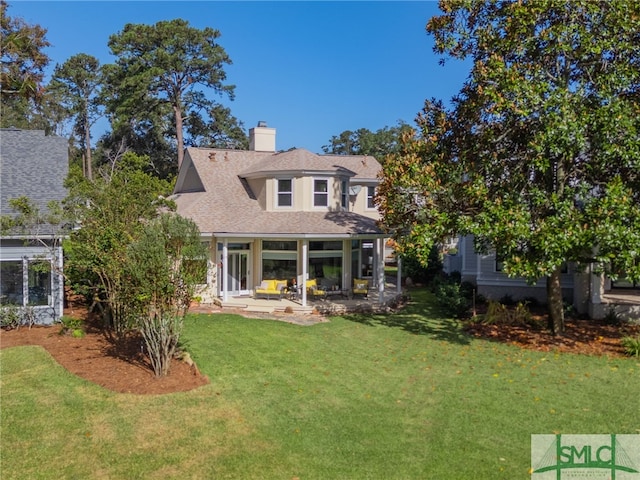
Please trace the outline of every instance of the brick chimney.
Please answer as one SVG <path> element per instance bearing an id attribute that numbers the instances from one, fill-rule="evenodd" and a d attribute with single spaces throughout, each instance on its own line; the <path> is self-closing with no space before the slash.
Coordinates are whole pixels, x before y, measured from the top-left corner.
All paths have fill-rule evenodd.
<path id="1" fill-rule="evenodd" d="M 267 123 L 264 121 L 259 121 L 257 127 L 251 128 L 249 131 L 249 140 L 250 142 L 249 149 L 253 151 L 270 152 L 276 152 L 276 129 L 267 127 Z"/>

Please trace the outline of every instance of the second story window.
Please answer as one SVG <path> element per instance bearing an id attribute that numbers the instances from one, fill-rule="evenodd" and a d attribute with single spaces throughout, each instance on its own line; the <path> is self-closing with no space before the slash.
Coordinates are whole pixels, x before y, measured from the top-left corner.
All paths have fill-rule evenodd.
<path id="1" fill-rule="evenodd" d="M 292 195 L 293 197 L 292 188 L 292 179 L 277 179 L 277 207 L 292 207 Z"/>
<path id="2" fill-rule="evenodd" d="M 368 186 L 367 189 L 367 209 L 374 209 L 376 208 L 375 201 L 375 187 L 373 186 Z"/>
<path id="3" fill-rule="evenodd" d="M 316 207 L 324 207 L 328 206 L 328 179 L 314 179 L 314 201 L 313 205 Z"/>
<path id="4" fill-rule="evenodd" d="M 345 179 L 341 183 L 341 206 L 344 210 L 348 210 L 348 183 Z"/>

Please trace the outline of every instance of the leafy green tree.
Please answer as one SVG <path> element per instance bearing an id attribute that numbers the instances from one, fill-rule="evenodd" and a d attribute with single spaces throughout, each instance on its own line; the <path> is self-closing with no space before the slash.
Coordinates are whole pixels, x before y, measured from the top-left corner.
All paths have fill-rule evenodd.
<path id="1" fill-rule="evenodd" d="M 174 214 L 163 214 L 146 224 L 140 236 L 129 246 L 127 268 L 128 276 L 131 280 L 130 288 L 136 293 L 136 300 L 140 305 L 140 313 L 135 324 L 142 334 L 152 367 L 157 376 L 164 376 L 169 372 L 171 361 L 176 351 L 183 328 L 184 318 L 187 313 L 197 285 L 206 273 L 206 248 L 201 243 L 199 230 L 193 221 Z"/>
<path id="2" fill-rule="evenodd" d="M 248 149 L 249 145 L 249 140 L 244 130 L 242 122 L 238 121 L 231 113 L 230 109 L 218 104 L 211 107 L 206 118 L 199 115 L 195 115 L 190 116 L 187 126 L 187 136 L 185 143 L 196 147 L 217 148 L 242 149 Z"/>
<path id="3" fill-rule="evenodd" d="M 30 25 L 20 18 L 13 18 L 7 15 L 8 4 L 3 0 L 0 3 L 0 45 L 2 45 L 1 54 L 0 89 L 3 97 L 19 96 L 30 99 L 38 99 L 42 93 L 42 84 L 44 73 L 44 69 L 48 64 L 50 59 L 42 50 L 51 45 L 46 39 L 46 30 L 38 25 Z"/>
<path id="4" fill-rule="evenodd" d="M 75 117 L 73 132 L 78 135 L 80 145 L 83 151 L 83 165 L 86 177 L 91 181 L 93 177 L 92 166 L 91 128 L 102 115 L 102 107 L 99 102 L 99 98 L 102 81 L 102 76 L 100 64 L 96 58 L 86 54 L 78 54 L 69 59 L 61 65 L 56 65 L 51 81 L 48 86 L 49 91 L 56 94 L 70 116 Z"/>
<path id="5" fill-rule="evenodd" d="M 30 129 L 41 129 L 50 134 L 56 132 L 56 128 L 59 124 L 61 110 L 53 98 L 49 98 L 42 84 L 45 68 L 49 62 L 49 57 L 42 51 L 50 45 L 46 38 L 46 30 L 38 25 L 30 25 L 20 18 L 13 18 L 7 15 L 8 4 L 4 0 L 0 2 L 0 46 L 1 65 L 0 72 L 0 127 L 6 128 L 12 127 Z"/>
<path id="6" fill-rule="evenodd" d="M 376 157 L 380 162 L 384 162 L 384 160 L 387 155 L 398 151 L 400 146 L 400 137 L 402 133 L 408 131 L 411 127 L 407 124 L 403 122 L 399 122 L 395 127 L 385 127 L 374 132 L 364 128 L 353 131 L 345 130 L 337 136 L 332 136 L 329 144 L 322 147 L 323 152 L 328 154 L 347 155 L 370 155 Z"/>
<path id="7" fill-rule="evenodd" d="M 159 130 L 163 135 L 175 138 L 179 168 L 184 154 L 184 128 L 192 119 L 214 107 L 214 102 L 206 97 L 200 88 L 205 88 L 219 95 L 225 95 L 233 99 L 234 86 L 224 84 L 226 77 L 225 66 L 232 62 L 223 48 L 216 42 L 221 33 L 213 28 L 195 29 L 186 20 L 176 19 L 169 21 L 161 21 L 154 25 L 126 24 L 123 31 L 110 37 L 108 45 L 117 58 L 116 63 L 105 66 L 106 79 L 105 96 L 108 111 L 114 115 L 115 130 L 122 128 L 120 124 L 142 124 L 147 131 L 153 128 Z M 172 124 L 164 123 L 169 114 L 172 120 Z"/>
<path id="8" fill-rule="evenodd" d="M 439 2 L 443 15 L 431 18 L 426 28 L 435 38 L 435 51 L 457 59 L 472 58 L 473 66 L 470 76 L 448 110 L 437 100 L 428 101 L 417 121 L 418 138 L 407 136 L 401 153 L 388 158 L 378 200 L 388 228 L 394 233 L 403 249 L 417 253 L 425 261 L 431 244 L 454 234 L 473 234 L 479 251 L 493 249 L 504 262 L 506 273 L 530 279 L 546 278 L 551 330 L 558 335 L 564 328 L 560 275 L 564 262 L 597 263 L 612 276 L 624 272 L 631 279 L 640 279 L 640 62 L 640 3 L 626 0 L 561 2 L 554 0 L 521 1 L 444 1 Z"/>
<path id="9" fill-rule="evenodd" d="M 75 292 L 85 296 L 94 308 L 100 312 L 106 323 L 112 327 L 117 334 L 123 334 L 134 326 L 137 314 L 135 293 L 130 287 L 128 271 L 128 248 L 143 233 L 145 222 L 159 215 L 159 208 L 167 204 L 164 199 L 172 190 L 169 182 L 140 171 L 140 165 L 146 163 L 146 159 L 127 152 L 120 161 L 110 169 L 99 172 L 93 182 L 78 176 L 73 177 L 68 185 L 71 193 L 66 202 L 66 207 L 80 227 L 72 232 L 64 243 L 66 258 L 65 271 Z"/>

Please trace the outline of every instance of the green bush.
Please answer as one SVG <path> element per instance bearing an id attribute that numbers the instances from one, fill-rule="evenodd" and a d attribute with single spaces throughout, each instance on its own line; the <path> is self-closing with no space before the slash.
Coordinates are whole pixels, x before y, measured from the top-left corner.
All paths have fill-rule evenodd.
<path id="1" fill-rule="evenodd" d="M 514 325 L 528 325 L 532 323 L 532 316 L 526 303 L 520 302 L 513 308 L 512 308 L 502 303 L 490 300 L 484 318 L 484 322 L 491 324 Z"/>
<path id="2" fill-rule="evenodd" d="M 427 284 L 442 274 L 443 263 L 440 253 L 437 247 L 433 246 L 429 253 L 427 266 L 424 266 L 415 256 L 407 255 L 402 257 L 402 271 L 404 276 L 409 277 L 416 283 Z"/>
<path id="3" fill-rule="evenodd" d="M 62 325 L 59 334 L 62 335 L 70 335 L 76 338 L 81 338 L 85 336 L 85 333 L 82 320 L 77 318 L 67 317 L 69 316 L 63 316 L 60 320 Z"/>
<path id="4" fill-rule="evenodd" d="M 30 329 L 35 323 L 36 317 L 34 307 L 20 307 L 16 305 L 8 305 L 0 308 L 0 327 L 8 330 L 13 329 L 17 329 L 21 326 L 28 326 Z"/>
<path id="5" fill-rule="evenodd" d="M 0 326 L 8 330 L 15 328 L 19 328 L 21 321 L 21 316 L 19 308 L 13 305 L 9 305 L 0 309 Z"/>
<path id="6" fill-rule="evenodd" d="M 615 325 L 613 326 L 619 325 L 622 323 L 622 319 L 620 315 L 615 309 L 615 307 L 611 306 L 603 319 L 603 322 L 609 325 Z"/>
<path id="7" fill-rule="evenodd" d="M 627 336 L 622 338 L 621 343 L 624 348 L 627 355 L 631 356 L 640 357 L 640 335 L 636 336 L 637 337 Z"/>
<path id="8" fill-rule="evenodd" d="M 434 292 L 436 296 L 438 304 L 447 315 L 450 315 L 456 318 L 463 318 L 468 316 L 470 305 L 469 301 L 462 292 L 459 284 L 452 282 L 443 282 L 436 285 Z"/>

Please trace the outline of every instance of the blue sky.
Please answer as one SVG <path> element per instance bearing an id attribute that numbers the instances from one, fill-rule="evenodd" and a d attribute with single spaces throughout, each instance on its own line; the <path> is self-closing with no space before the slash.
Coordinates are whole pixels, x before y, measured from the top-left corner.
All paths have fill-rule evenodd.
<path id="1" fill-rule="evenodd" d="M 196 28 L 213 27 L 221 32 L 219 42 L 234 63 L 226 68 L 228 83 L 236 85 L 234 102 L 217 96 L 248 129 L 262 120 L 277 130 L 276 148 L 282 150 L 297 146 L 319 153 L 333 135 L 360 128 L 375 130 L 396 124 L 400 119 L 411 124 L 427 99 L 433 97 L 447 101 L 459 91 L 469 72 L 469 64 L 449 59 L 444 67 L 438 64 L 439 57 L 432 50 L 433 40 L 424 29 L 429 18 L 440 13 L 436 1 L 317 2 L 249 1 L 137 1 L 43 1 L 8 0 L 8 14 L 47 29 L 47 38 L 52 46 L 45 51 L 52 59 L 49 71 L 75 54 L 84 53 L 95 56 L 103 63 L 114 62 L 107 45 L 109 36 L 121 31 L 126 23 L 154 24 L 159 21 L 183 18 Z"/>

